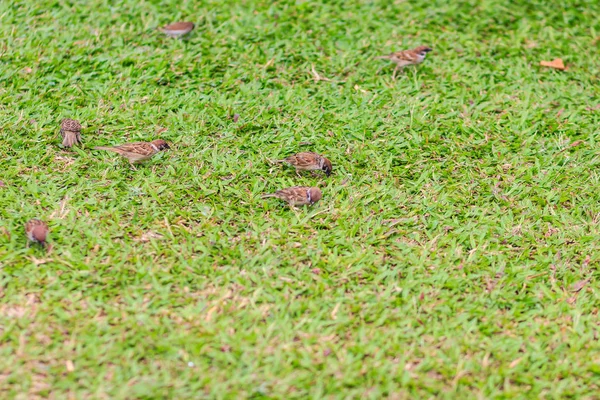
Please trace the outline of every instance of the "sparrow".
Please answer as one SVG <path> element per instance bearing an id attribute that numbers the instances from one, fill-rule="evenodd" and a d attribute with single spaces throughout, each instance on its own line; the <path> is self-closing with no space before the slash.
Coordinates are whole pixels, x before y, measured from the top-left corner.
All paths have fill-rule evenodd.
<path id="1" fill-rule="evenodd" d="M 320 189 L 316 187 L 290 187 L 275 192 L 271 194 L 263 194 L 262 199 L 273 197 L 286 201 L 290 207 L 309 205 L 312 205 L 317 202 L 322 198 L 322 193 Z"/>
<path id="2" fill-rule="evenodd" d="M 144 161 L 149 159 L 159 152 L 171 148 L 164 140 L 159 139 L 151 142 L 142 142 L 128 143 L 121 145 L 112 147 L 108 146 L 98 146 L 93 149 L 110 151 L 114 152 L 128 159 L 128 160 L 132 166 L 136 163 Z"/>
<path id="3" fill-rule="evenodd" d="M 432 48 L 425 46 L 420 46 L 413 49 L 395 52 L 388 55 L 377 57 L 377 59 L 384 59 L 389 60 L 396 64 L 396 68 L 394 69 L 393 78 L 395 78 L 397 71 L 402 69 L 407 66 L 412 65 L 416 65 L 422 63 L 426 56 L 428 52 L 432 51 Z"/>
<path id="4" fill-rule="evenodd" d="M 159 29 L 169 37 L 180 37 L 187 34 L 193 30 L 195 26 L 193 22 L 177 22 L 165 26 Z"/>
<path id="5" fill-rule="evenodd" d="M 61 126 L 60 131 L 63 140 L 62 143 L 63 146 L 69 148 L 76 144 L 81 143 L 81 124 L 77 121 L 72 119 L 66 118 L 61 121 Z"/>
<path id="6" fill-rule="evenodd" d="M 35 242 L 39 243 L 44 247 L 45 247 L 48 234 L 49 230 L 48 225 L 44 222 L 38 219 L 32 219 L 25 224 L 25 230 L 27 238 L 28 238 L 27 247 L 29 247 L 31 242 Z"/>
<path id="7" fill-rule="evenodd" d="M 299 175 L 298 171 L 305 170 L 311 171 L 316 170 L 322 170 L 325 172 L 326 176 L 330 176 L 332 171 L 332 165 L 330 161 L 326 158 L 316 153 L 312 152 L 302 152 L 288 157 L 282 160 L 278 160 L 275 162 L 282 163 L 286 163 L 294 167 L 295 167 L 297 174 Z"/>

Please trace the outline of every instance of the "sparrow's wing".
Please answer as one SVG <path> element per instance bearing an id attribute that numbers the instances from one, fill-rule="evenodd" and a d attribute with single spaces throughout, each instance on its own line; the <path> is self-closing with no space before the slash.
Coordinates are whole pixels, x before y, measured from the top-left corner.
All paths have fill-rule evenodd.
<path id="1" fill-rule="evenodd" d="M 61 131 L 63 130 L 68 131 L 77 132 L 81 131 L 81 125 L 78 121 L 70 119 L 63 119 L 61 123 Z"/>
<path id="2" fill-rule="evenodd" d="M 293 156 L 289 156 L 282 160 L 280 161 L 288 163 L 292 165 L 296 165 L 297 163 L 297 155 L 291 155 Z"/>
<path id="3" fill-rule="evenodd" d="M 294 165 L 301 168 L 312 167 L 318 167 L 318 157 L 319 157 L 316 153 L 308 152 L 303 152 L 295 155 L 295 161 Z"/>
<path id="4" fill-rule="evenodd" d="M 395 63 L 407 64 L 411 64 L 417 61 L 417 55 L 411 50 L 406 50 L 402 51 L 398 51 L 388 55 L 377 57 L 379 59 L 384 59 L 389 60 Z"/>
<path id="5" fill-rule="evenodd" d="M 407 61 L 412 63 L 413 62 L 417 61 L 418 58 L 416 53 L 414 51 L 410 50 L 404 50 L 406 51 L 401 51 L 394 53 L 395 58 L 398 60 Z"/>
<path id="6" fill-rule="evenodd" d="M 269 198 L 273 197 L 281 199 L 287 201 L 290 196 L 290 189 L 292 188 L 289 188 L 285 189 L 279 190 L 274 193 L 263 194 L 261 197 L 264 199 L 265 198 Z"/>
<path id="7" fill-rule="evenodd" d="M 115 152 L 120 155 L 128 159 L 131 163 L 135 163 L 143 161 L 148 159 L 158 152 L 152 147 L 150 143 L 139 142 L 137 143 L 132 143 L 124 144 L 119 146 L 111 147 L 102 147 L 104 146 L 95 147 L 95 149 L 101 150 L 105 150 Z"/>
<path id="8" fill-rule="evenodd" d="M 178 22 L 171 24 L 164 27 L 163 29 L 173 31 L 182 31 L 191 30 L 194 28 L 194 24 L 190 22 Z"/>
<path id="9" fill-rule="evenodd" d="M 25 228 L 26 232 L 28 232 L 28 233 L 32 231 L 34 226 L 36 225 L 36 220 L 31 220 L 26 223 Z"/>
<path id="10" fill-rule="evenodd" d="M 263 198 L 274 197 L 282 200 L 287 202 L 292 206 L 308 205 L 310 203 L 308 199 L 308 192 L 309 188 L 305 187 L 292 187 L 290 188 L 282 189 L 272 194 L 267 194 L 262 196 Z"/>
<path id="11" fill-rule="evenodd" d="M 293 187 L 280 190 L 275 193 L 277 197 L 288 202 L 296 204 L 307 203 L 307 188 L 303 187 Z"/>
<path id="12" fill-rule="evenodd" d="M 156 152 L 152 146 L 148 143 L 144 142 L 137 142 L 135 143 L 129 143 L 117 146 L 112 147 L 108 147 L 102 146 L 95 147 L 95 149 L 102 150 L 112 151 L 125 156 L 133 156 L 150 157 Z"/>
<path id="13" fill-rule="evenodd" d="M 290 189 L 288 188 L 284 189 L 283 189 L 276 191 L 273 195 L 273 196 L 286 201 L 290 194 Z"/>
<path id="14" fill-rule="evenodd" d="M 121 145 L 116 147 L 120 152 L 127 153 L 131 153 L 146 157 L 153 155 L 156 151 L 151 145 L 150 143 L 142 142 L 137 142 L 135 143 L 129 143 Z"/>

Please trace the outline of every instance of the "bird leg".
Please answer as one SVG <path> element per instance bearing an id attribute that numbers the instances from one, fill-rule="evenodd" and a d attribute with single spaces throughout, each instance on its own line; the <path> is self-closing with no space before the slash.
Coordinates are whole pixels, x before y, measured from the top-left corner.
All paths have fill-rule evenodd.
<path id="1" fill-rule="evenodd" d="M 288 204 L 290 208 L 290 209 L 299 219 L 299 215 L 300 216 L 298 207 L 297 207 L 290 202 Z"/>
<path id="2" fill-rule="evenodd" d="M 398 65 L 397 64 L 393 72 L 392 79 L 394 80 L 396 79 L 396 75 L 399 70 L 400 70 L 400 66 Z"/>

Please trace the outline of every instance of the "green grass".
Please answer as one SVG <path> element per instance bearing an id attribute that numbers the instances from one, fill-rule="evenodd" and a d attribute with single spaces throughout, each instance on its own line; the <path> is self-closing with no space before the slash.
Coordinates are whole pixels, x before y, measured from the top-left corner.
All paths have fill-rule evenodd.
<path id="1" fill-rule="evenodd" d="M 594 0 L 553 2 L 359 1 L 85 1 L 16 0 L 0 2 L 0 181 L 0 350 L 0 392 L 3 398 L 383 398 L 597 398 L 600 382 L 600 360 L 598 351 L 600 179 L 599 3 Z M 173 148 L 134 171 L 113 154 L 91 148 L 158 137 L 167 140 Z M 269 162 L 304 149 L 323 153 L 335 164 L 333 177 L 302 175 Z M 274 199 L 260 200 L 260 194 L 295 185 L 319 185 L 325 197 L 318 205 L 295 213 Z M 424 63 L 391 81 L 393 66 L 374 56 L 422 44 L 435 48 Z M 27 245 L 22 225 L 33 216 L 48 221 L 52 253 Z M 82 120 L 84 146 L 70 151 L 61 148 L 57 125 L 64 116 Z M 153 28 L 181 19 L 198 22 L 188 40 L 171 40 Z M 563 72 L 539 67 L 539 61 L 563 57 L 569 69 Z M 591 280 L 578 294 L 569 288 L 585 278 Z M 314 80 L 313 69 L 326 80 Z"/>

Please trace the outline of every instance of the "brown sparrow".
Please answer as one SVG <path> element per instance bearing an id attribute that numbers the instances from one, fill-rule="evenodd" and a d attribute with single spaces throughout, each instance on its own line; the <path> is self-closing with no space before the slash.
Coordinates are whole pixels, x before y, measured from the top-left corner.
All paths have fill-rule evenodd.
<path id="1" fill-rule="evenodd" d="M 322 193 L 320 189 L 316 187 L 290 187 L 275 192 L 275 193 L 262 195 L 262 198 L 267 198 L 274 197 L 285 201 L 292 207 L 298 206 L 311 205 L 319 201 L 322 197 Z"/>
<path id="2" fill-rule="evenodd" d="M 71 119 L 66 118 L 61 121 L 61 126 L 60 131 L 63 140 L 62 145 L 69 148 L 76 144 L 81 143 L 81 125 L 78 121 Z"/>
<path id="3" fill-rule="evenodd" d="M 170 37 L 180 37 L 187 34 L 193 30 L 195 26 L 193 22 L 178 22 L 171 24 L 167 25 L 161 28 L 161 31 Z"/>
<path id="4" fill-rule="evenodd" d="M 108 146 L 98 146 L 93 149 L 110 151 L 114 152 L 128 159 L 128 160 L 132 165 L 149 159 L 159 152 L 170 148 L 170 146 L 163 140 L 158 139 L 151 142 L 142 142 L 128 143 L 121 145 L 112 147 Z"/>
<path id="5" fill-rule="evenodd" d="M 311 171 L 318 170 L 322 170 L 325 172 L 326 176 L 330 176 L 332 171 L 332 165 L 330 161 L 326 158 L 316 153 L 312 152 L 302 152 L 288 157 L 282 160 L 276 161 L 282 163 L 287 163 L 295 168 L 298 175 L 298 171 L 305 170 Z"/>
<path id="6" fill-rule="evenodd" d="M 32 219 L 25 224 L 25 231 L 28 239 L 27 246 L 28 247 L 30 246 L 30 242 L 36 242 L 40 244 L 45 247 L 48 234 L 49 230 L 48 225 L 44 222 L 38 219 Z"/>
<path id="7" fill-rule="evenodd" d="M 412 65 L 416 65 L 422 63 L 426 56 L 428 52 L 432 51 L 431 47 L 424 46 L 420 46 L 413 49 L 395 52 L 388 55 L 377 57 L 377 59 L 384 59 L 389 60 L 396 64 L 396 68 L 394 69 L 393 78 L 395 78 L 397 71 L 402 69 L 407 66 Z"/>

